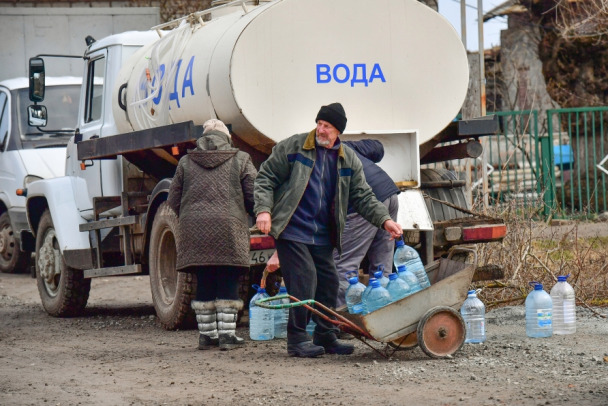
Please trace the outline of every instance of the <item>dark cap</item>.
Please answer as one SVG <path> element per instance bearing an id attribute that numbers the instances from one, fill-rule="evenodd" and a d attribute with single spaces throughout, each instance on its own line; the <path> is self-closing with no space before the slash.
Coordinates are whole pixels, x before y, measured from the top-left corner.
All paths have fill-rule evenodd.
<path id="1" fill-rule="evenodd" d="M 326 106 L 322 106 L 317 115 L 315 121 L 322 120 L 326 121 L 330 123 L 342 134 L 346 126 L 347 120 L 343 106 L 339 103 L 333 103 Z"/>

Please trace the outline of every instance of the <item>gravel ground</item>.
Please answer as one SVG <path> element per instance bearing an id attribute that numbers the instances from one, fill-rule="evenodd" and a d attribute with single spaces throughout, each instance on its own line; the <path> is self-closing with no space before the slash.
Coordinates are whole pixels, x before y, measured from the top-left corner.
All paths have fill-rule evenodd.
<path id="1" fill-rule="evenodd" d="M 588 310 L 577 309 L 578 329 L 575 335 L 536 339 L 525 337 L 524 307 L 508 307 L 489 312 L 487 316 L 487 340 L 485 344 L 465 345 L 449 359 L 431 359 L 419 348 L 395 352 L 388 361 L 361 342 L 354 339 L 356 353 L 350 356 L 326 355 L 317 359 L 296 359 L 287 357 L 285 340 L 262 342 L 248 341 L 245 348 L 226 352 L 196 350 L 197 334 L 194 330 L 168 332 L 158 326 L 151 302 L 148 278 L 140 276 L 94 279 L 86 314 L 82 317 L 62 319 L 49 317 L 40 306 L 35 282 L 28 275 L 1 275 L 0 280 L 0 405 L 267 405 L 466 405 L 608 405 L 608 323 Z M 241 326 L 237 332 L 248 339 L 248 330 Z M 595 309 L 606 316 L 606 309 Z"/>

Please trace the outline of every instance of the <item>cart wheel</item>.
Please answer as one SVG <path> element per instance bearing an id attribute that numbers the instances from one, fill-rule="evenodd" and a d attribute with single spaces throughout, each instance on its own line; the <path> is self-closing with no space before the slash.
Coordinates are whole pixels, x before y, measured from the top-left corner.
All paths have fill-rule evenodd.
<path id="1" fill-rule="evenodd" d="M 417 332 L 415 331 L 410 333 L 403 337 L 398 338 L 388 343 L 388 345 L 397 350 L 410 350 L 415 348 L 418 344 Z"/>
<path id="2" fill-rule="evenodd" d="M 444 358 L 454 353 L 460 349 L 465 341 L 466 329 L 464 321 L 459 313 L 450 307 L 444 306 L 439 306 L 433 308 L 426 313 L 419 322 L 417 332 L 418 343 L 423 351 L 432 358 Z"/>

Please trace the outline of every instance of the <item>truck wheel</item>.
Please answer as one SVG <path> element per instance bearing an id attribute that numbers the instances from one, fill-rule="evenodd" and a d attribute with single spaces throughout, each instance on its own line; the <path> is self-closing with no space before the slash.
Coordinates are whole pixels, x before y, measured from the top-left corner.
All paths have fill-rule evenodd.
<path id="1" fill-rule="evenodd" d="M 8 213 L 6 211 L 0 215 L 0 272 L 5 273 L 16 273 L 27 269 L 29 260 L 31 256 L 31 252 L 21 252 L 19 245 L 14 235 L 14 231 L 12 227 Z"/>
<path id="2" fill-rule="evenodd" d="M 195 326 L 195 317 L 190 307 L 190 303 L 196 293 L 196 278 L 193 274 L 176 271 L 176 263 L 177 255 L 175 235 L 177 231 L 178 218 L 165 201 L 160 206 L 155 216 L 151 231 L 149 254 L 149 271 L 152 297 L 155 310 L 161 324 L 167 330 L 191 328 Z"/>
<path id="3" fill-rule="evenodd" d="M 46 210 L 43 214 L 39 225 L 36 238 L 36 274 L 37 284 L 43 307 L 49 315 L 57 317 L 68 317 L 82 314 L 88 300 L 91 283 L 91 279 L 85 279 L 82 271 L 67 266 L 60 251 L 59 246 L 50 212 Z"/>

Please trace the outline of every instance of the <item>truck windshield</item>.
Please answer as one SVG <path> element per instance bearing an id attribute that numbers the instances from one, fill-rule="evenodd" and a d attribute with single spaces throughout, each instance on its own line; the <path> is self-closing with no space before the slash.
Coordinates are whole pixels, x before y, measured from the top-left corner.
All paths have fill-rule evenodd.
<path id="1" fill-rule="evenodd" d="M 18 90 L 18 97 L 19 108 L 17 112 L 20 132 L 22 141 L 35 141 L 37 146 L 62 144 L 66 145 L 74 130 L 77 124 L 78 110 L 81 85 L 62 85 L 60 86 L 47 86 L 45 90 L 45 98 L 43 104 L 47 107 L 48 115 L 48 122 L 46 127 L 40 129 L 28 126 L 27 107 L 33 103 L 29 99 L 28 88 Z M 64 132 L 57 130 L 64 130 Z"/>

